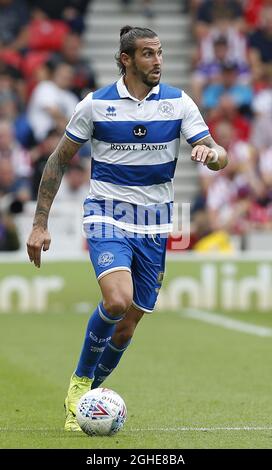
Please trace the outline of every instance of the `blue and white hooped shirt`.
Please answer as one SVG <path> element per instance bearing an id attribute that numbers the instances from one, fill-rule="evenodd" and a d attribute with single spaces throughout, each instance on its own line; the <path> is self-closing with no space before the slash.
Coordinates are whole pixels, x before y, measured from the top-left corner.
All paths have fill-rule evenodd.
<path id="1" fill-rule="evenodd" d="M 162 83 L 154 87 L 145 98 L 141 101 L 130 95 L 121 77 L 117 82 L 87 95 L 77 106 L 66 128 L 66 136 L 74 142 L 84 143 L 90 139 L 92 151 L 90 193 L 84 204 L 84 223 L 106 222 L 135 233 L 164 233 L 172 230 L 173 179 L 179 152 L 181 133 L 190 144 L 209 135 L 209 130 L 193 100 L 185 93 L 179 89 Z"/>

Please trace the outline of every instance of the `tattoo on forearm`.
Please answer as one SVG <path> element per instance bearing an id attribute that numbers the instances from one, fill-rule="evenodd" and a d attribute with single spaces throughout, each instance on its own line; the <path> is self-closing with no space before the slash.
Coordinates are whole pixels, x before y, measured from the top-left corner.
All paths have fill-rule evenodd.
<path id="1" fill-rule="evenodd" d="M 46 228 L 49 213 L 52 203 L 61 183 L 62 178 L 69 162 L 81 146 L 69 140 L 65 137 L 63 137 L 55 150 L 51 155 L 48 160 L 44 170 L 39 189 L 38 198 L 35 216 L 33 226 L 38 225 Z"/>

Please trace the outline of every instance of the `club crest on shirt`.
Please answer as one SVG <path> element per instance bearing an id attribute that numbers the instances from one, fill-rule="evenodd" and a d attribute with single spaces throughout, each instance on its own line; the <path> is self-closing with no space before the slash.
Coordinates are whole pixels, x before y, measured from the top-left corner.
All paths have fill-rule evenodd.
<path id="1" fill-rule="evenodd" d="M 147 134 L 147 128 L 145 126 L 141 125 L 136 125 L 133 129 L 133 135 L 138 138 L 144 138 Z"/>
<path id="2" fill-rule="evenodd" d="M 169 118 L 173 116 L 174 114 L 174 106 L 168 101 L 161 101 L 158 107 L 158 111 L 161 116 L 164 117 Z"/>
<path id="3" fill-rule="evenodd" d="M 114 254 L 111 252 L 104 252 L 100 254 L 98 258 L 98 265 L 102 267 L 106 267 L 112 264 L 114 260 Z"/>

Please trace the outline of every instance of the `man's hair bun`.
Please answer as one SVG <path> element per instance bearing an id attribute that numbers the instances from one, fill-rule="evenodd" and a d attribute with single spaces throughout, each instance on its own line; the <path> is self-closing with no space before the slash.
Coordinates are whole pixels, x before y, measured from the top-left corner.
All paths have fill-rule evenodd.
<path id="1" fill-rule="evenodd" d="M 134 28 L 128 25 L 125 26 L 123 26 L 120 30 L 120 37 L 121 37 L 125 34 L 132 30 Z"/>

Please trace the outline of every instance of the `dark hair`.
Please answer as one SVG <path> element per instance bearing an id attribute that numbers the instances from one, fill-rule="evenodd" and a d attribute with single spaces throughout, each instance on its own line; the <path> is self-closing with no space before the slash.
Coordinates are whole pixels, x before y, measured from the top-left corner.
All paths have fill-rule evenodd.
<path id="1" fill-rule="evenodd" d="M 152 38 L 157 37 L 157 34 L 153 31 L 147 28 L 138 27 L 134 27 L 127 25 L 120 29 L 120 45 L 119 50 L 115 56 L 117 64 L 119 68 L 121 74 L 125 74 L 126 69 L 122 63 L 120 58 L 122 53 L 127 53 L 130 57 L 134 57 L 136 49 L 136 40 L 144 38 Z"/>

